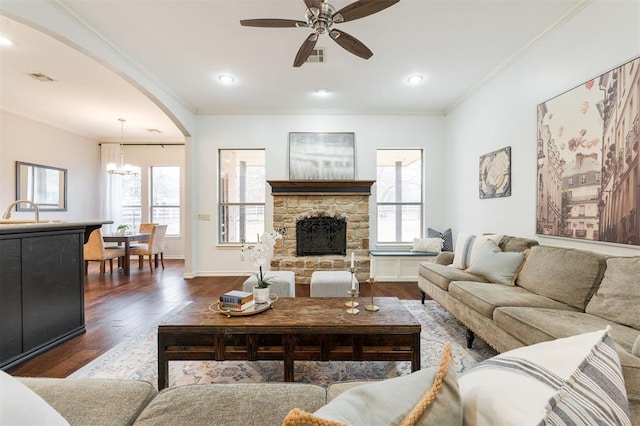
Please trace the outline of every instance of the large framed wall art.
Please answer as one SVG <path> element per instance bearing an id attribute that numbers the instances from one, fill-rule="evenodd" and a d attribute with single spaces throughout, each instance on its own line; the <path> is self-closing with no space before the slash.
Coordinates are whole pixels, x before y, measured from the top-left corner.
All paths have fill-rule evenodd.
<path id="1" fill-rule="evenodd" d="M 355 180 L 355 148 L 354 133 L 327 133 L 305 132 L 290 132 L 289 137 L 289 180 Z"/>
<path id="2" fill-rule="evenodd" d="M 640 56 L 537 106 L 537 234 L 632 245 L 640 245 L 640 165 L 638 154 L 640 135 Z"/>

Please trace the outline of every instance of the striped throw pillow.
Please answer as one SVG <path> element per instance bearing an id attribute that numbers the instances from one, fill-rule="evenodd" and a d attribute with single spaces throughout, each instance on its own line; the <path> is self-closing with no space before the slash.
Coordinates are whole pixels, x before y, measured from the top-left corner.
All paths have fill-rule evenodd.
<path id="1" fill-rule="evenodd" d="M 620 364 L 616 349 L 607 329 L 537 344 L 508 351 L 475 366 L 458 379 L 463 402 L 465 419 L 477 424 L 566 425 L 584 424 L 631 425 L 628 401 Z"/>

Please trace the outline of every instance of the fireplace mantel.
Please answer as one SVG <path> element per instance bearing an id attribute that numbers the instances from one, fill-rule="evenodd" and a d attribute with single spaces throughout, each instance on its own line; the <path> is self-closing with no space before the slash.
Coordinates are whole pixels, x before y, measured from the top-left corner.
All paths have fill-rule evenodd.
<path id="1" fill-rule="evenodd" d="M 266 181 L 272 186 L 272 196 L 283 195 L 371 195 L 371 187 L 375 180 L 280 180 Z"/>

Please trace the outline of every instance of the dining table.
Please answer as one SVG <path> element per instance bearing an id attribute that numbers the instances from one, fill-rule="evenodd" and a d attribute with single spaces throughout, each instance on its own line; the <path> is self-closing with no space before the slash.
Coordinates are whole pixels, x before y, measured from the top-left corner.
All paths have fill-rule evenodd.
<path id="1" fill-rule="evenodd" d="M 114 233 L 112 234 L 103 234 L 103 240 L 106 242 L 116 242 L 119 246 L 124 244 L 125 252 L 125 258 L 122 266 L 125 277 L 130 275 L 130 252 L 131 242 L 140 241 L 148 241 L 150 237 L 151 233 L 132 233 L 126 234 Z"/>

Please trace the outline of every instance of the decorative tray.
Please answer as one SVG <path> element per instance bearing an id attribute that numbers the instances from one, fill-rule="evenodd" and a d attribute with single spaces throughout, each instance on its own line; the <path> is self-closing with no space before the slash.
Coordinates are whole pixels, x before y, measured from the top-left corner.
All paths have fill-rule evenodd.
<path id="1" fill-rule="evenodd" d="M 270 295 L 270 300 L 267 302 L 259 304 L 255 304 L 249 308 L 241 312 L 228 310 L 224 310 L 220 309 L 217 303 L 212 304 L 209 306 L 209 310 L 225 315 L 228 317 L 237 316 L 245 316 L 254 315 L 263 312 L 268 309 L 273 308 L 274 302 L 278 299 L 278 295 Z"/>

